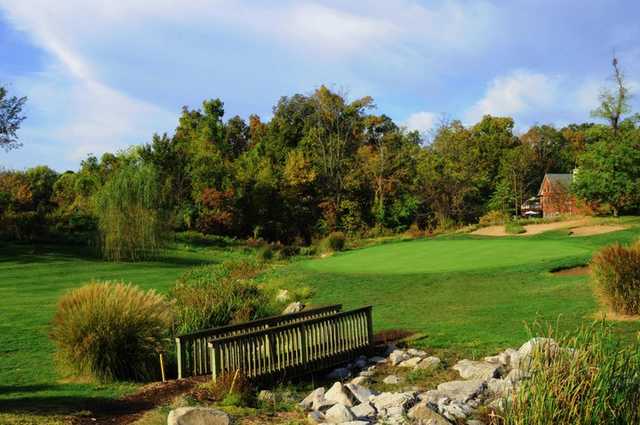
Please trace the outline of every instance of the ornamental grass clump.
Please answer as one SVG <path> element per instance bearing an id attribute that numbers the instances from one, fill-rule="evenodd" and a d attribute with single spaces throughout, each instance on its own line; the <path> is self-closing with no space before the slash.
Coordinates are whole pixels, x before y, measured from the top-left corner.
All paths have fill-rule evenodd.
<path id="1" fill-rule="evenodd" d="M 56 357 L 62 367 L 66 370 L 83 377 L 91 377 L 101 381 L 131 380 L 142 381 L 156 378 L 158 373 L 159 353 L 168 340 L 173 322 L 171 305 L 165 298 L 152 290 L 144 291 L 130 284 L 106 282 L 94 282 L 72 290 L 59 300 L 50 335 L 56 347 Z"/>
<path id="2" fill-rule="evenodd" d="M 595 254 L 591 264 L 592 276 L 596 289 L 603 300 L 613 312 L 628 315 L 640 315 L 640 241 L 630 246 L 615 244 L 604 248 Z"/>
<path id="3" fill-rule="evenodd" d="M 550 358 L 548 352 L 540 351 L 534 354 L 531 366 L 532 374 L 530 380 L 525 380 L 511 402 L 507 403 L 505 410 L 492 417 L 490 422 L 495 425 L 579 425 L 636 424 L 640 423 L 640 341 L 622 342 L 612 334 L 610 327 L 601 321 L 589 327 L 583 327 L 576 335 L 556 340 L 561 348 Z"/>
<path id="4" fill-rule="evenodd" d="M 191 269 L 182 275 L 172 289 L 171 294 L 175 301 L 176 320 L 178 333 L 188 333 L 203 329 L 252 320 L 277 313 L 275 307 L 265 290 L 257 285 L 253 280 L 263 269 L 262 265 L 256 261 L 246 260 L 224 262 L 223 264 L 202 266 Z"/>

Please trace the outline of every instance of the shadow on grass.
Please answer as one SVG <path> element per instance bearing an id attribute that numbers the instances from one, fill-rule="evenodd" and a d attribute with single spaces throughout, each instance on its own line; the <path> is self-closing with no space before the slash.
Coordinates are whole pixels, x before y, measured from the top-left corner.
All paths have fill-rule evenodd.
<path id="1" fill-rule="evenodd" d="M 4 413 L 19 414 L 26 414 L 42 416 L 61 415 L 72 415 L 81 412 L 90 412 L 91 415 L 99 417 L 109 415 L 123 415 L 135 413 L 151 409 L 154 407 L 154 402 L 147 400 L 132 400 L 125 402 L 116 399 L 104 397 L 97 397 L 62 395 L 54 395 L 50 396 L 27 396 L 8 399 L 0 399 L 0 412 Z"/>

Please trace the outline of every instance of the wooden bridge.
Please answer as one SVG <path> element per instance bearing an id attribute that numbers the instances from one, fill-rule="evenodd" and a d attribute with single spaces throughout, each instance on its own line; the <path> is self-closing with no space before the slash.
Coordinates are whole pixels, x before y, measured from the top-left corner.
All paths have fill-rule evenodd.
<path id="1" fill-rule="evenodd" d="M 357 353 L 370 349 L 373 345 L 372 312 L 371 306 L 340 313 L 341 305 L 332 305 L 291 314 L 276 316 L 254 321 L 205 330 L 176 337 L 176 346 L 179 378 L 196 375 L 211 374 L 214 380 L 223 374 L 239 370 L 248 378 L 260 378 L 275 375 L 284 375 L 291 376 L 326 368 L 350 360 Z"/>

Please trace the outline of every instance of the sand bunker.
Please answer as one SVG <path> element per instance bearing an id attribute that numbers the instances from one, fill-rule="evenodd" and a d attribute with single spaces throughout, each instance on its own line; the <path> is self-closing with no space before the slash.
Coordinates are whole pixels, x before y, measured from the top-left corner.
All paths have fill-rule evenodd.
<path id="1" fill-rule="evenodd" d="M 514 235 L 508 234 L 505 230 L 505 226 L 503 225 L 492 226 L 481 228 L 471 233 L 472 235 L 493 236 L 530 236 L 553 230 L 583 226 L 590 224 L 590 220 L 586 218 L 574 220 L 557 222 L 540 224 L 532 224 L 524 226 L 527 232 L 525 233 Z M 599 227 L 597 226 L 589 226 L 592 227 Z"/>
<path id="2" fill-rule="evenodd" d="M 623 230 L 627 228 L 627 226 L 619 225 L 591 225 L 589 226 L 585 226 L 573 228 L 571 230 L 571 236 L 587 236 L 603 234 Z"/>
<path id="3" fill-rule="evenodd" d="M 563 269 L 552 271 L 551 273 L 557 276 L 584 276 L 589 275 L 590 271 L 589 266 L 579 266 Z"/>

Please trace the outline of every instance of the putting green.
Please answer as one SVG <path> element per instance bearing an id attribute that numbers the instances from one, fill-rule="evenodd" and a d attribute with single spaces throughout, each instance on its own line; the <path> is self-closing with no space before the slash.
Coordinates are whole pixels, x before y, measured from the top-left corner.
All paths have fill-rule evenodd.
<path id="1" fill-rule="evenodd" d="M 563 240 L 535 240 L 519 238 L 511 239 L 435 239 L 382 245 L 338 254 L 324 259 L 305 262 L 303 266 L 308 269 L 319 272 L 367 274 L 392 274 L 454 272 L 492 269 L 522 265 L 535 266 L 552 260 L 590 254 L 589 248 Z"/>

